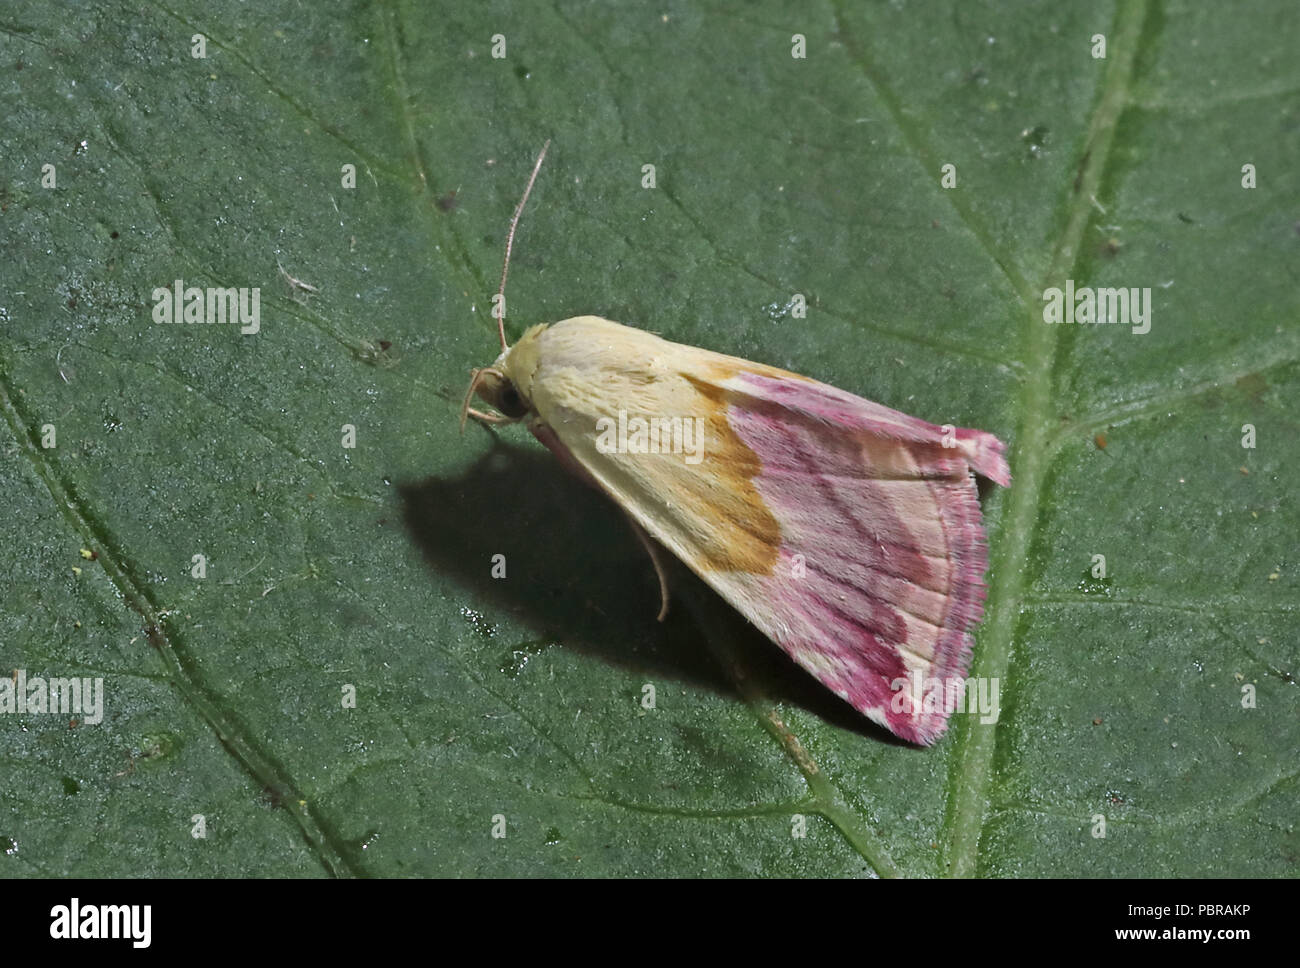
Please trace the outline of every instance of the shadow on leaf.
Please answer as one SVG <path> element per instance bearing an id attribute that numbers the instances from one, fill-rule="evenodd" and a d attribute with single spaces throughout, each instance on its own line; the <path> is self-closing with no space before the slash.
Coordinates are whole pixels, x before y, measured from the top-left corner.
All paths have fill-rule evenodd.
<path id="1" fill-rule="evenodd" d="M 760 692 L 774 702 L 794 704 L 837 727 L 887 741 L 898 742 L 823 688 L 672 555 L 665 553 L 672 603 L 666 622 L 657 623 L 658 587 L 653 566 L 625 519 L 609 499 L 565 472 L 550 454 L 495 439 L 492 449 L 458 476 L 399 485 L 406 525 L 431 567 L 473 592 L 473 606 L 508 610 L 539 631 L 543 637 L 640 674 L 688 682 L 731 697 L 739 694 L 725 667 L 761 686 Z M 491 577 L 495 555 L 504 555 L 505 578 Z"/>

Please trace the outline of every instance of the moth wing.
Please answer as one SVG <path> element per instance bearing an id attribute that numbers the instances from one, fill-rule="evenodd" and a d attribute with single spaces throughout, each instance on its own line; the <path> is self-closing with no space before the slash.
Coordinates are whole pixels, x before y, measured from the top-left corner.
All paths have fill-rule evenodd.
<path id="1" fill-rule="evenodd" d="M 566 460 L 572 460 L 657 540 L 681 559 L 805 669 L 862 713 L 908 741 L 931 744 L 946 728 L 949 709 L 943 690 L 963 681 L 970 660 L 971 628 L 981 619 L 987 547 L 972 469 L 1004 485 L 1010 480 L 1001 441 L 981 431 L 936 426 L 796 374 L 677 344 L 593 316 L 559 322 L 539 334 L 527 379 L 528 394 L 541 419 L 533 432 Z M 637 447 L 637 421 L 682 419 L 681 446 L 647 453 Z"/>

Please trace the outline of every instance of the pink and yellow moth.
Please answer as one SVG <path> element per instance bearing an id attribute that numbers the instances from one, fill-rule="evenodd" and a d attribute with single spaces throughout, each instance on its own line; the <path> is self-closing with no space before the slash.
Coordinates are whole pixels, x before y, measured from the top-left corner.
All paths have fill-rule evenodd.
<path id="1" fill-rule="evenodd" d="M 521 421 L 563 464 L 613 499 L 627 515 L 655 563 L 666 613 L 668 594 L 657 546 L 667 548 L 807 671 L 860 712 L 905 740 L 930 745 L 946 730 L 950 705 L 925 701 L 911 683 L 964 679 L 971 657 L 971 629 L 980 621 L 985 593 L 986 543 L 974 473 L 1009 486 L 1003 442 L 988 432 L 932 424 L 795 373 L 681 344 L 598 317 L 581 316 L 529 328 L 513 347 L 504 338 L 504 290 L 515 229 L 546 153 L 544 146 L 511 222 L 496 311 L 502 350 L 493 365 L 474 371 L 461 413 L 489 425 Z M 649 447 L 646 435 L 619 433 L 619 446 L 609 446 L 615 421 L 623 429 L 695 427 L 702 432 L 695 460 L 682 447 Z M 496 410 L 487 413 L 470 407 L 476 394 Z"/>

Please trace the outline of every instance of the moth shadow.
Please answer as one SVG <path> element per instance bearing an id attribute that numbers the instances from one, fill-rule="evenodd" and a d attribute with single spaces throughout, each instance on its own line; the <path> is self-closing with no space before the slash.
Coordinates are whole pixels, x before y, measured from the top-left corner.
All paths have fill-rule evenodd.
<path id="1" fill-rule="evenodd" d="M 654 621 L 659 608 L 658 584 L 649 558 L 622 515 L 605 496 L 568 474 L 549 452 L 504 441 L 491 434 L 494 444 L 489 451 L 460 474 L 399 485 L 406 526 L 431 568 L 472 592 L 476 609 L 509 612 L 547 638 L 607 663 L 642 673 L 686 681 L 724 693 L 734 693 L 689 623 Z"/>
<path id="2" fill-rule="evenodd" d="M 671 606 L 666 622 L 658 623 L 659 589 L 652 563 L 623 515 L 605 495 L 572 476 L 545 450 L 515 445 L 492 434 L 493 448 L 459 474 L 398 485 L 406 526 L 430 567 L 473 593 L 476 601 L 513 614 L 545 638 L 635 673 L 689 683 L 733 698 L 739 694 L 725 667 L 726 658 L 709 638 L 724 639 L 743 654 L 743 674 L 760 683 L 767 699 L 800 706 L 832 725 L 876 739 L 906 745 L 853 710 L 808 675 L 686 567 L 667 553 Z"/>

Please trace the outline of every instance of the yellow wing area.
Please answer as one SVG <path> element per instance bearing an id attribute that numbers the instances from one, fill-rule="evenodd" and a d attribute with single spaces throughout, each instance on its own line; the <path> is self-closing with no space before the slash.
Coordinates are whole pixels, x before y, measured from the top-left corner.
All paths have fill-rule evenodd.
<path id="1" fill-rule="evenodd" d="M 708 392 L 741 367 L 756 366 L 724 355 L 671 343 L 649 333 L 588 315 L 529 330 L 508 355 L 501 368 L 571 455 L 641 526 L 697 572 L 769 573 L 776 560 L 781 536 L 778 523 L 752 484 L 761 464 L 729 426 L 720 394 Z M 659 435 L 657 452 L 635 452 L 639 443 L 634 430 L 639 426 L 682 430 Z M 697 440 L 703 459 L 695 462 Z M 654 444 L 647 432 L 646 450 Z"/>

